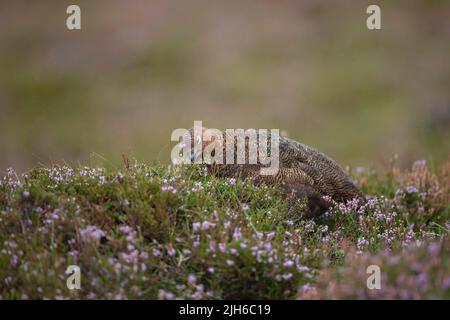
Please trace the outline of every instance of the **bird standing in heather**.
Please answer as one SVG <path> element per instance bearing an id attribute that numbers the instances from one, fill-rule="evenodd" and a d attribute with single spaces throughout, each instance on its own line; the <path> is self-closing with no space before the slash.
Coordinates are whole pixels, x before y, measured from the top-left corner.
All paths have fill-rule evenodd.
<path id="1" fill-rule="evenodd" d="M 257 184 L 275 185 L 279 187 L 283 195 L 289 202 L 290 211 L 299 214 L 306 218 L 317 218 L 327 211 L 331 204 L 329 199 L 339 202 L 345 202 L 356 198 L 361 204 L 365 202 L 364 195 L 340 166 L 332 159 L 318 150 L 286 137 L 279 136 L 279 168 L 276 174 L 270 175 L 260 175 L 260 169 L 265 166 L 261 164 L 236 164 L 236 161 L 232 164 L 225 163 L 225 160 L 220 163 L 207 163 L 208 173 L 219 177 L 250 178 Z M 201 148 L 203 152 L 215 139 L 200 139 L 194 135 L 194 128 L 190 128 L 188 135 L 184 137 L 184 141 L 190 143 L 192 148 L 197 143 L 202 142 Z M 237 145 L 236 135 L 231 136 L 226 132 L 222 132 L 220 136 L 223 156 L 226 160 L 226 141 L 233 138 L 233 146 Z M 250 150 L 246 142 L 245 151 L 248 160 Z M 201 128 L 200 132 L 203 136 L 207 128 Z M 234 155 L 236 160 L 237 151 L 235 146 Z M 303 201 L 304 206 L 300 205 Z"/>

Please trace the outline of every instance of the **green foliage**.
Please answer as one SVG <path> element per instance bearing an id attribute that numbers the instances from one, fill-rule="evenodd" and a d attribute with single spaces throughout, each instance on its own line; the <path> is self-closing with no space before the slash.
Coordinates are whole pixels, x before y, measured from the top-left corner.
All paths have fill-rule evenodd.
<path id="1" fill-rule="evenodd" d="M 99 168 L 58 166 L 50 168 L 35 168 L 20 176 L 11 169 L 0 182 L 0 295 L 3 299 L 35 298 L 78 299 L 214 299 L 275 299 L 310 298 L 310 288 L 317 288 L 320 297 L 338 297 L 366 298 L 372 296 L 348 294 L 348 290 L 327 291 L 323 275 L 332 275 L 334 280 L 360 273 L 347 271 L 368 266 L 350 260 L 361 255 L 368 261 L 379 256 L 403 259 L 403 248 L 420 248 L 417 243 L 435 243 L 447 239 L 450 228 L 447 175 L 443 174 L 433 175 L 423 163 L 418 163 L 408 172 L 391 174 L 385 177 L 360 173 L 356 178 L 368 196 L 368 203 L 362 206 L 355 201 L 344 204 L 336 203 L 321 221 L 299 220 L 287 215 L 287 204 L 276 187 L 254 186 L 250 180 L 216 178 L 207 174 L 206 168 L 199 166 L 169 168 L 139 164 L 123 170 Z M 432 272 L 430 283 L 418 282 L 417 289 L 409 284 L 408 293 L 390 295 L 396 297 L 448 297 L 448 263 L 443 250 L 434 250 L 435 257 L 431 266 L 422 263 L 424 270 Z M 65 269 L 72 264 L 80 266 L 82 274 L 82 289 L 67 290 Z M 390 277 L 386 287 L 411 272 L 402 264 L 389 267 Z M 354 291 L 365 286 L 365 277 L 347 279 Z M 423 259 L 423 254 L 417 254 L 418 259 Z"/>

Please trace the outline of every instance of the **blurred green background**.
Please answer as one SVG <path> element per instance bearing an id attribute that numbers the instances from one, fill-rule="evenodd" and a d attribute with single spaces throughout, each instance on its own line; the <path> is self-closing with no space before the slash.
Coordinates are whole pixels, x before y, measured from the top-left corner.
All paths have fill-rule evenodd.
<path id="1" fill-rule="evenodd" d="M 401 164 L 406 165 L 415 159 L 432 159 L 438 162 L 448 158 L 450 142 L 450 1 L 185 1 L 10 1 L 0 0 L 0 173 L 10 166 L 22 170 L 34 165 L 66 162 L 72 164 L 121 164 L 121 153 L 145 162 L 170 162 L 170 134 L 174 128 L 190 128 L 195 120 L 203 120 L 204 126 L 219 128 L 278 128 L 287 132 L 290 137 L 320 149 L 344 165 L 359 166 L 386 165 L 395 152 Z M 366 28 L 366 7 L 374 3 L 380 5 L 382 12 L 382 30 L 372 32 Z M 74 3 L 81 7 L 82 31 L 66 30 L 66 7 Z"/>

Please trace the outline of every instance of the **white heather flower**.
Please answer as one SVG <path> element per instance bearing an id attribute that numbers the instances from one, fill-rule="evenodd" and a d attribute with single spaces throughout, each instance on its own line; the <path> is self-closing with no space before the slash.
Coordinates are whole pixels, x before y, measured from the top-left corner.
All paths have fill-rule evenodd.
<path id="1" fill-rule="evenodd" d="M 227 259 L 226 262 L 228 266 L 233 266 L 235 264 L 233 260 L 231 260 Z"/>
<path id="2" fill-rule="evenodd" d="M 193 231 L 196 232 L 200 229 L 201 225 L 201 224 L 200 222 L 196 222 L 192 224 L 193 228 Z"/>

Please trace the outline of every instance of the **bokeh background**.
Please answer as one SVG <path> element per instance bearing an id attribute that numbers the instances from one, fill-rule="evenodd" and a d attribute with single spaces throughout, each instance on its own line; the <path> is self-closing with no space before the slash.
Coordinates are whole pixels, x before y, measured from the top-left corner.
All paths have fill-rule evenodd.
<path id="1" fill-rule="evenodd" d="M 69 163 L 119 165 L 122 153 L 141 161 L 170 163 L 170 134 L 174 128 L 190 128 L 195 120 L 202 120 L 205 126 L 219 128 L 279 128 L 295 139 L 318 148 L 345 165 L 373 167 L 386 164 L 397 153 L 400 164 L 407 165 L 417 158 L 440 162 L 448 157 L 450 144 L 450 1 L 282 1 L 278 0 L 238 1 L 139 1 L 98 0 L 94 1 L 34 1 L 0 0 L 0 173 L 10 166 L 22 170 L 38 164 Z M 75 3 L 82 8 L 82 31 L 68 31 L 65 24 L 67 5 Z M 366 9 L 369 4 L 379 4 L 382 11 L 382 30 L 372 32 L 366 28 Z"/>

